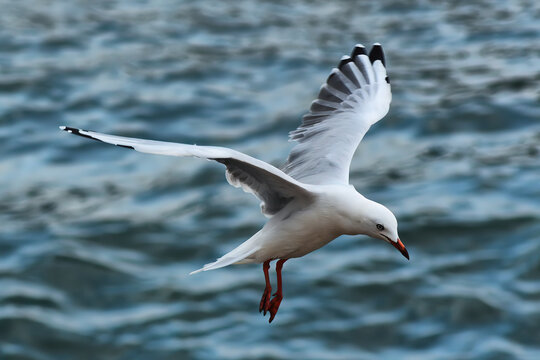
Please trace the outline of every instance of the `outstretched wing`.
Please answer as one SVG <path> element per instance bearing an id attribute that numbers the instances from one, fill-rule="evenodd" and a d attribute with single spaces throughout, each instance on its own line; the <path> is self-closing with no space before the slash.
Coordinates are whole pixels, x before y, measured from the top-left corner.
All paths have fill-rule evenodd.
<path id="1" fill-rule="evenodd" d="M 270 216 L 276 213 L 284 207 L 295 198 L 309 202 L 312 198 L 311 193 L 300 183 L 280 170 L 267 163 L 231 149 L 222 147 L 200 146 L 116 136 L 68 127 L 60 126 L 62 130 L 77 135 L 146 153 L 175 156 L 192 156 L 220 162 L 227 167 L 226 176 L 229 183 L 236 187 L 241 187 L 244 191 L 255 194 L 262 202 L 261 206 L 263 214 Z"/>
<path id="2" fill-rule="evenodd" d="M 303 118 L 302 124 L 295 130 L 290 133 L 290 139 L 299 143 L 292 149 L 284 169 L 287 174 L 299 181 L 310 184 L 348 184 L 350 163 L 358 145 L 370 127 L 388 113 L 391 96 L 390 82 L 386 72 L 384 54 L 380 44 L 374 44 L 368 56 L 363 45 L 356 45 L 351 55 L 342 58 L 337 68 L 333 69 L 325 84 L 321 87 L 318 97 L 312 104 L 309 112 Z"/>

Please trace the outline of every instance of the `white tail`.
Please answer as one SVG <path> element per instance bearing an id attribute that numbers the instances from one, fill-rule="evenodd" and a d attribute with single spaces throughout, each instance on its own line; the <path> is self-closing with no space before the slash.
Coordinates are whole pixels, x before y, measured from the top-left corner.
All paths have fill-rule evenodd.
<path id="1" fill-rule="evenodd" d="M 260 249 L 260 246 L 256 243 L 255 239 L 258 237 L 259 231 L 250 238 L 240 245 L 234 249 L 223 256 L 219 258 L 214 262 L 206 264 L 203 268 L 197 270 L 190 273 L 192 275 L 204 271 L 212 270 L 224 267 L 241 261 L 245 259 Z"/>

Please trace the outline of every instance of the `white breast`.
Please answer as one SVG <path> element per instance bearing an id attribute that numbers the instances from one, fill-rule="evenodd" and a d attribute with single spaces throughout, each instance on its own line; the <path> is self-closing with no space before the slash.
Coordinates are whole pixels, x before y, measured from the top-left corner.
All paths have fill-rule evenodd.
<path id="1" fill-rule="evenodd" d="M 264 261 L 269 259 L 301 257 L 325 245 L 340 235 L 347 233 L 347 224 L 350 220 L 344 215 L 343 202 L 354 200 L 351 196 L 351 189 L 358 196 L 353 187 L 345 186 L 325 186 L 318 199 L 307 208 L 296 208 L 294 203 L 279 214 L 277 214 L 263 227 L 259 242 L 261 249 L 251 256 L 255 261 Z"/>

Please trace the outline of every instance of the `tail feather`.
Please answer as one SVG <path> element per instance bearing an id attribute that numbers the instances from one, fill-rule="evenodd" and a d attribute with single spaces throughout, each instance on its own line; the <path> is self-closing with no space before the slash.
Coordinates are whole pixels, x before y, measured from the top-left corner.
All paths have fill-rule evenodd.
<path id="1" fill-rule="evenodd" d="M 204 265 L 203 268 L 197 270 L 190 273 L 192 275 L 204 271 L 212 270 L 224 267 L 241 261 L 245 259 L 260 249 L 260 246 L 254 246 L 248 240 L 239 246 L 223 256 L 219 258 L 214 262 Z"/>

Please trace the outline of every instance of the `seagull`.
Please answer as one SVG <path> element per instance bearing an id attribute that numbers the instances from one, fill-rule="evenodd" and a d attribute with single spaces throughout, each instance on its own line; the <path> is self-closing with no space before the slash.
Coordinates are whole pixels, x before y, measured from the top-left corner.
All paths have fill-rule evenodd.
<path id="1" fill-rule="evenodd" d="M 73 134 L 145 153 L 174 156 L 191 156 L 218 162 L 226 166 L 226 179 L 230 184 L 256 196 L 261 202 L 261 211 L 269 219 L 260 230 L 236 248 L 191 274 L 220 268 L 233 264 L 262 263 L 265 280 L 265 287 L 259 306 L 259 312 L 270 313 L 269 323 L 275 318 L 283 298 L 281 270 L 288 259 L 301 257 L 322 247 L 341 235 L 365 235 L 388 242 L 409 260 L 409 255 L 398 235 L 396 216 L 384 206 L 361 195 L 349 182 L 349 171 L 352 158 L 360 142 L 370 127 L 387 114 L 391 100 L 391 89 L 382 46 L 376 42 L 368 53 L 363 45 L 357 43 L 350 56 L 343 56 L 320 89 L 318 96 L 296 130 L 289 132 L 289 140 L 296 142 L 282 169 L 237 151 L 225 147 L 201 146 L 116 136 L 64 126 L 59 128 Z M 270 262 L 276 260 L 277 291 L 273 294 L 269 275 Z"/>

